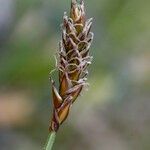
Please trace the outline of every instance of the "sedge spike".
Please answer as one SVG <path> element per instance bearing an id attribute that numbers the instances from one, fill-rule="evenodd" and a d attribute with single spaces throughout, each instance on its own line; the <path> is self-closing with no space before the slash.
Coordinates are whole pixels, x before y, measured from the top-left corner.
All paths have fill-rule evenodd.
<path id="1" fill-rule="evenodd" d="M 87 83 L 86 82 L 87 78 L 86 77 L 88 74 L 87 68 L 91 63 L 92 58 L 89 54 L 89 49 L 91 45 L 93 38 L 93 33 L 91 32 L 92 18 L 86 20 L 85 15 L 84 1 L 82 0 L 78 1 L 76 0 L 72 0 L 71 3 L 71 8 L 69 17 L 65 12 L 64 14 L 62 28 L 62 36 L 61 40 L 59 44 L 59 48 L 57 62 L 56 70 L 58 71 L 59 77 L 59 89 L 56 88 L 55 83 L 51 78 L 51 82 L 52 84 L 53 106 L 53 114 L 49 129 L 51 133 L 52 132 L 57 132 L 61 124 L 65 121 L 68 116 L 70 109 L 70 108 L 80 94 L 83 88 Z"/>

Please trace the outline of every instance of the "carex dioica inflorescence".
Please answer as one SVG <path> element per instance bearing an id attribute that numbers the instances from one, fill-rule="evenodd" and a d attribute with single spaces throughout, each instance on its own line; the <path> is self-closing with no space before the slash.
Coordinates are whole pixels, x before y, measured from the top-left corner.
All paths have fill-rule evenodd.
<path id="1" fill-rule="evenodd" d="M 92 23 L 92 18 L 91 18 L 86 21 L 85 19 L 85 15 L 84 4 L 83 0 L 78 1 L 76 0 L 72 0 L 71 5 L 71 9 L 69 18 L 64 12 L 64 14 L 62 28 L 62 38 L 60 42 L 59 52 L 58 53 L 57 66 L 56 66 L 59 73 L 59 91 L 55 86 L 55 82 L 51 79 L 52 84 L 53 104 L 53 115 L 50 126 L 50 131 L 55 131 L 56 133 L 60 125 L 64 122 L 68 115 L 71 106 L 77 98 L 86 83 L 86 77 L 88 73 L 87 68 L 90 63 L 92 58 L 89 54 L 89 50 L 91 43 L 93 39 L 93 33 L 90 32 L 91 27 Z"/>

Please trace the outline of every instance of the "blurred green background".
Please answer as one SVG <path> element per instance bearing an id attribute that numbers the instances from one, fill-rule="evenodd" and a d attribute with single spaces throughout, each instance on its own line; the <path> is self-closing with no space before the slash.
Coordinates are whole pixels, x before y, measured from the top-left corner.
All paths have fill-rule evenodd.
<path id="1" fill-rule="evenodd" d="M 94 57 L 93 63 L 90 67 L 89 84 L 88 93 L 84 91 L 82 95 L 74 105 L 68 119 L 60 129 L 54 146 L 54 150 L 150 150 L 150 0 L 85 0 L 87 11 L 87 17 L 94 17 L 92 29 L 95 35 L 91 49 L 91 53 Z M 64 11 L 69 12 L 70 6 L 70 0 L 0 0 L 0 150 L 41 150 L 48 133 L 48 127 L 51 114 L 52 105 L 51 100 L 51 89 L 49 79 L 49 72 L 54 68 L 55 64 L 54 56 L 58 48 L 58 43 L 61 37 L 60 25 Z"/>

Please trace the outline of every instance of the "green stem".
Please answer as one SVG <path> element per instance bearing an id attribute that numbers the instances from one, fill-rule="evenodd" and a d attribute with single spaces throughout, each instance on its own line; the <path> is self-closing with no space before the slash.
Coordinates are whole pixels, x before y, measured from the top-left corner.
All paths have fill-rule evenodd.
<path id="1" fill-rule="evenodd" d="M 45 146 L 44 150 L 52 150 L 53 145 L 55 140 L 56 134 L 56 132 L 52 131 L 54 132 L 49 133 L 46 145 Z"/>

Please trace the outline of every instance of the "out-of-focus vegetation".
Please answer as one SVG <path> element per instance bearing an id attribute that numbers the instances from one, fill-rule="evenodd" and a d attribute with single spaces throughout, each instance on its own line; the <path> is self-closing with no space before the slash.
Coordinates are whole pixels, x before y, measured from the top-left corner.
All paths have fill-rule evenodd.
<path id="1" fill-rule="evenodd" d="M 74 106 L 68 119 L 58 133 L 54 147 L 57 150 L 112 150 L 150 150 L 150 53 L 150 0 L 85 0 L 88 16 L 92 16 L 94 20 L 92 29 L 95 34 L 94 42 L 91 49 L 91 53 L 94 57 L 93 63 L 90 68 L 90 74 L 89 78 L 90 86 L 88 92 L 83 92 L 83 96 L 81 96 Z M 51 114 L 51 97 L 49 77 L 50 70 L 54 68 L 55 64 L 54 56 L 58 48 L 58 42 L 60 39 L 60 26 L 64 10 L 69 12 L 70 4 L 70 0 L 56 1 L 58 0 L 0 0 L 0 150 L 40 150 L 46 139 L 48 132 L 48 126 Z"/>

